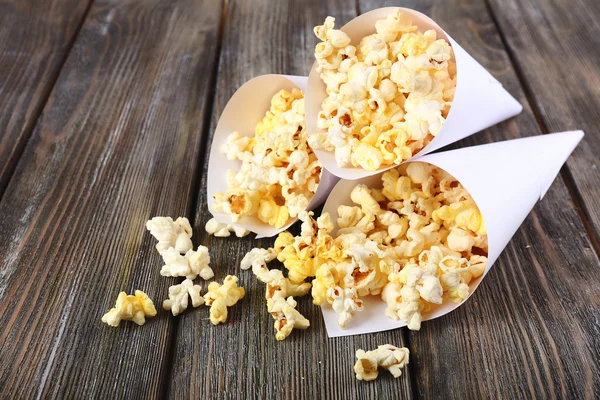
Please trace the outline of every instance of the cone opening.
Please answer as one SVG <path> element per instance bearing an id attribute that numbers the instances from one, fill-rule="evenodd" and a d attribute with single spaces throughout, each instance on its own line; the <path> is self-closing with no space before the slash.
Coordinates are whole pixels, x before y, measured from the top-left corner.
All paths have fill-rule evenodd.
<path id="1" fill-rule="evenodd" d="M 227 192 L 228 188 L 227 170 L 239 171 L 243 163 L 240 159 L 229 160 L 226 154 L 221 153 L 221 148 L 226 142 L 230 134 L 237 132 L 243 137 L 254 138 L 256 124 L 265 118 L 265 113 L 270 110 L 272 97 L 283 89 L 290 92 L 294 89 L 304 89 L 301 84 L 307 82 L 305 77 L 289 77 L 272 74 L 257 77 L 250 80 L 240 87 L 229 100 L 220 117 L 216 128 L 211 146 L 208 171 L 207 188 L 207 197 L 209 210 L 218 222 L 226 223 L 241 227 L 263 236 L 273 236 L 291 226 L 299 218 L 290 216 L 283 225 L 277 228 L 260 220 L 256 211 L 249 215 L 241 216 L 235 223 L 230 213 L 215 210 L 214 199 L 215 194 Z M 313 179 L 318 177 L 320 181 L 309 201 L 307 209 L 315 208 L 315 200 L 323 199 L 323 192 L 327 192 L 327 188 L 320 189 L 323 181 L 331 181 L 321 166 L 319 172 L 312 175 Z M 275 195 L 273 200 L 277 202 Z M 235 203 L 231 202 L 233 208 Z"/>
<path id="2" fill-rule="evenodd" d="M 334 336 L 341 336 L 349 334 L 365 333 L 397 328 L 406 325 L 402 320 L 394 320 L 386 315 L 386 304 L 381 295 L 377 294 L 362 299 L 366 302 L 364 311 L 357 313 L 355 317 L 356 321 L 349 323 L 346 330 L 341 330 L 337 325 L 337 317 L 331 308 L 324 307 L 323 311 L 329 335 Z M 382 179 L 383 173 L 354 181 L 343 180 L 339 182 L 333 190 L 323 209 L 323 213 L 329 212 L 334 222 L 334 229 L 331 236 L 336 237 L 340 231 L 338 224 L 338 206 L 356 206 L 356 202 L 352 200 L 351 194 L 356 185 L 364 185 L 370 189 L 385 189 Z M 468 283 L 468 295 L 458 303 L 451 300 L 449 295 L 450 291 L 444 290 L 441 304 L 428 303 L 429 309 L 421 313 L 423 321 L 433 319 L 449 313 L 463 304 L 472 294 L 476 290 L 485 274 L 489 269 L 489 264 L 484 267 L 477 267 L 478 275 L 472 277 Z M 406 170 L 412 164 L 419 164 L 428 165 L 435 169 L 443 171 L 454 178 L 450 185 L 456 185 L 452 182 L 458 182 L 476 205 L 475 199 L 470 195 L 469 188 L 465 186 L 450 173 L 433 162 L 409 161 L 396 169 Z M 472 255 L 484 255 L 481 250 L 476 249 L 476 245 L 468 252 Z M 487 241 L 484 254 L 487 255 Z M 427 251 L 437 244 L 431 244 Z M 446 238 L 442 243 L 448 243 Z M 478 259 L 471 258 L 470 262 Z M 490 240 L 486 232 L 486 239 Z M 460 255 L 466 257 L 464 253 Z"/>
<path id="3" fill-rule="evenodd" d="M 455 76 L 456 82 L 454 99 L 456 99 L 459 92 L 462 92 L 460 83 L 461 59 L 457 54 L 456 49 L 460 47 L 437 23 L 427 16 L 415 10 L 399 7 L 387 7 L 370 11 L 355 18 L 339 29 L 344 32 L 350 37 L 352 45 L 357 45 L 362 38 L 375 32 L 375 22 L 384 18 L 397 9 L 410 16 L 413 25 L 417 26 L 419 33 L 430 29 L 435 31 L 438 39 L 444 39 L 449 43 L 452 50 L 452 57 L 456 64 L 456 72 Z M 323 101 L 327 98 L 326 84 L 321 80 L 316 61 L 312 66 L 309 76 L 306 94 L 307 102 L 306 106 L 307 128 L 309 135 L 327 132 L 317 127 L 317 121 Z M 315 148 L 313 150 L 328 171 L 341 178 L 353 180 L 378 174 L 402 164 L 382 164 L 378 169 L 373 171 L 353 166 L 346 167 L 338 165 L 333 151 L 329 151 L 322 148 Z M 455 119 L 454 106 L 450 106 L 444 122 L 439 131 L 427 144 L 403 162 L 411 161 L 410 160 L 434 150 L 444 145 L 458 140 L 467 134 L 457 133 L 457 138 L 453 140 L 441 140 L 445 132 L 445 127 L 450 119 Z M 460 54 L 465 53 L 461 48 Z"/>

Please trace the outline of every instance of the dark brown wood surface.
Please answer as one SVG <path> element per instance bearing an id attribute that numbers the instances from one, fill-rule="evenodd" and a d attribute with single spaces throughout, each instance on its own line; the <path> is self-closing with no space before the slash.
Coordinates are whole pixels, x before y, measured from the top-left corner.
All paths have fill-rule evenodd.
<path id="1" fill-rule="evenodd" d="M 0 55 L 0 128 L 0 181 L 11 179 L 0 205 L 0 389 L 0 398 L 124 397 L 129 398 L 530 398 L 535 397 L 592 398 L 600 394 L 600 289 L 597 246 L 600 177 L 594 165 L 600 140 L 594 130 L 598 115 L 597 93 L 599 77 L 597 23 L 600 12 L 593 2 L 509 2 L 476 0 L 332 1 L 95 0 L 88 12 L 85 1 L 69 9 L 67 1 L 44 2 L 45 6 L 0 1 L 5 21 L 17 21 L 0 26 L 0 38 L 14 38 Z M 239 261 L 250 248 L 270 246 L 272 239 L 210 238 L 202 229 L 209 217 L 205 192 L 208 151 L 216 122 L 231 94 L 248 79 L 264 73 L 307 75 L 316 41 L 311 29 L 331 14 L 339 25 L 370 9 L 391 5 L 410 7 L 427 13 L 497 78 L 526 107 L 521 115 L 454 145 L 469 145 L 582 127 L 587 135 L 542 201 L 533 210 L 473 297 L 455 312 L 424 324 L 419 333 L 402 329 L 370 335 L 328 339 L 320 313 L 308 296 L 299 300 L 299 310 L 312 321 L 309 330 L 295 332 L 283 342 L 275 341 L 272 318 L 266 311 L 263 285 L 248 271 L 239 271 Z M 246 289 L 247 297 L 231 309 L 226 325 L 211 326 L 205 306 L 174 318 L 159 307 L 174 279 L 158 275 L 162 263 L 143 224 L 153 215 L 189 216 L 194 226 L 193 243 L 209 246 L 217 280 L 235 272 Z M 356 382 L 352 369 L 356 348 L 372 348 L 384 342 L 411 347 L 411 362 L 399 380 L 383 372 L 375 383 Z M 126 322 L 116 330 L 99 322 L 121 291 L 145 290 L 160 310 L 143 328 Z M 30 54 L 16 65 L 6 57 Z M 557 62 L 568 54 L 573 64 Z"/>
<path id="2" fill-rule="evenodd" d="M 542 0 L 489 0 L 494 17 L 516 68 L 519 72 L 524 89 L 531 103 L 543 133 L 577 129 L 585 130 L 586 136 L 568 161 L 564 172 L 595 246 L 596 251 L 600 253 L 600 142 L 598 138 L 600 133 L 600 26 L 598 22 L 600 12 L 600 2 L 593 0 L 557 0 L 550 2 Z"/>
<path id="3" fill-rule="evenodd" d="M 161 260 L 154 247 L 155 241 L 145 230 L 145 220 L 156 215 L 184 215 L 192 210 L 191 193 L 195 193 L 201 134 L 216 52 L 221 6 L 211 0 L 154 1 L 116 1 L 99 2 L 93 5 L 0 205 L 2 243 L 0 250 L 0 398 L 66 398 L 110 397 L 150 398 L 159 397 L 168 380 L 173 319 L 164 311 L 141 328 L 125 322 L 116 330 L 100 322 L 102 315 L 113 305 L 119 291 L 143 290 L 160 305 L 172 280 L 159 276 Z"/>
<path id="4" fill-rule="evenodd" d="M 82 23 L 90 1 L 84 0 L 2 0 L 0 6 L 0 195 L 4 192 L 29 137 L 52 88 L 54 83 Z"/>

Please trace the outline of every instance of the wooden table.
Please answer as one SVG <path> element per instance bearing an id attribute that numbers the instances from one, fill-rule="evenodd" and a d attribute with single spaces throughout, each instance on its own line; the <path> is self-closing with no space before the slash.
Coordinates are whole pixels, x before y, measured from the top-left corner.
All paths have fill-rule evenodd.
<path id="1" fill-rule="evenodd" d="M 340 25 L 365 11 L 394 3 L 390 1 L 344 0 L 323 1 L 111 0 L 1 0 L 0 9 L 0 398 L 209 398 L 377 398 L 592 398 L 600 395 L 600 174 L 599 165 L 600 143 L 600 8 L 596 0 L 410 0 L 394 2 L 429 14 L 525 105 L 522 114 L 457 144 L 462 146 L 573 129 L 585 129 L 586 135 L 546 195 L 527 218 L 475 295 L 454 313 L 426 323 L 418 333 L 402 329 L 377 334 L 328 339 L 319 310 L 306 297 L 300 300 L 299 310 L 311 319 L 311 329 L 294 333 L 282 343 L 274 339 L 271 317 L 266 313 L 262 287 L 250 273 L 239 272 L 239 259 L 254 246 L 268 246 L 274 241 L 209 237 L 202 228 L 209 217 L 205 192 L 208 151 L 216 122 L 230 95 L 248 79 L 264 73 L 308 74 L 316 41 L 311 29 L 331 14 Z M 248 296 L 232 310 L 226 325 L 211 326 L 206 308 L 186 312 L 177 318 L 162 310 L 142 328 L 128 322 L 113 330 L 99 320 L 121 291 L 145 290 L 159 307 L 174 279 L 159 276 L 161 261 L 144 226 L 146 220 L 155 215 L 188 216 L 194 227 L 193 243 L 209 246 L 217 279 L 236 272 Z M 386 343 L 410 347 L 410 365 L 398 380 L 383 372 L 375 383 L 358 382 L 353 375 L 354 352 Z"/>

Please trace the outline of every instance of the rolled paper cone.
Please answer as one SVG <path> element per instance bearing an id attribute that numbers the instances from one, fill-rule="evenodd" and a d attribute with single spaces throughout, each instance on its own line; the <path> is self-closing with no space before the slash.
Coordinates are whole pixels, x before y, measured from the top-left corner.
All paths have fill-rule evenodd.
<path id="1" fill-rule="evenodd" d="M 562 166 L 585 134 L 581 131 L 568 131 L 470 147 L 427 155 L 413 160 L 410 162 L 427 162 L 445 170 L 461 183 L 470 194 L 480 210 L 487 229 L 488 241 L 488 260 L 484 274 L 480 277 L 471 281 L 468 288 L 471 296 L 536 203 L 548 190 Z M 379 296 L 364 296 L 364 310 L 356 314 L 343 331 L 337 324 L 338 316 L 330 307 L 322 307 L 323 314 L 328 334 L 333 337 L 367 333 L 387 330 L 405 326 L 404 322 L 391 319 L 384 315 L 386 304 Z M 325 204 L 322 212 L 329 212 L 335 222 L 337 218 L 337 209 L 339 205 L 353 205 L 350 196 L 351 189 L 358 184 L 364 184 L 370 188 L 382 188 L 381 174 L 353 181 L 342 180 L 335 186 Z M 457 304 L 444 297 L 444 303 L 423 314 L 423 322 L 445 315 L 465 303 Z"/>
<path id="2" fill-rule="evenodd" d="M 270 74 L 256 77 L 247 82 L 235 92 L 224 109 L 218 122 L 214 135 L 211 147 L 208 170 L 207 189 L 207 198 L 209 210 L 218 222 L 230 224 L 244 228 L 258 234 L 257 238 L 273 236 L 285 230 L 295 222 L 298 218 L 289 218 L 288 222 L 281 228 L 276 228 L 261 221 L 255 216 L 245 216 L 235 223 L 227 213 L 214 211 L 212 203 L 214 193 L 219 192 L 225 192 L 227 188 L 226 170 L 239 170 L 242 162 L 238 160 L 228 160 L 225 154 L 221 153 L 220 149 L 226 142 L 228 135 L 236 131 L 242 136 L 254 137 L 255 125 L 263 119 L 265 114 L 270 108 L 272 97 L 279 91 L 283 89 L 290 91 L 295 88 L 305 91 L 307 82 L 307 77 Z M 322 204 L 330 191 L 339 179 L 323 169 L 319 185 L 316 192 L 306 209 L 311 210 Z"/>
<path id="3" fill-rule="evenodd" d="M 421 156 L 480 131 L 518 114 L 522 111 L 522 105 L 503 88 L 501 83 L 497 80 L 476 61 L 454 40 L 431 19 L 425 15 L 412 9 L 393 7 L 375 9 L 357 17 L 341 28 L 350 38 L 352 44 L 357 45 L 363 37 L 375 33 L 375 22 L 386 18 L 389 14 L 398 9 L 411 17 L 413 24 L 422 32 L 431 29 L 435 30 L 438 38 L 443 38 L 449 42 L 453 50 L 456 62 L 457 80 L 455 95 L 448 115 L 444 124 L 433 140 L 411 159 Z M 305 105 L 308 134 L 313 134 L 324 131 L 317 128 L 317 122 L 322 103 L 327 96 L 326 86 L 317 72 L 315 62 L 309 74 Z M 326 169 L 333 174 L 344 179 L 355 180 L 380 173 L 398 165 L 385 165 L 375 171 L 368 171 L 358 167 L 340 167 L 337 163 L 333 152 L 322 149 L 314 149 L 315 153 Z"/>

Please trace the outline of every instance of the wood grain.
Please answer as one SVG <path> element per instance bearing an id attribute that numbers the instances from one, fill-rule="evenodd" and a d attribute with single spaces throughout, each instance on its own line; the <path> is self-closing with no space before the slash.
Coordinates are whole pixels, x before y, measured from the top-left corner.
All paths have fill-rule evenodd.
<path id="1" fill-rule="evenodd" d="M 411 368 L 419 397 L 430 398 L 531 398 L 542 397 L 576 398 L 591 397 L 600 392 L 600 323 L 595 316 L 600 308 L 600 286 L 596 277 L 599 261 L 563 180 L 560 175 L 542 201 L 533 210 L 471 299 L 457 310 L 439 319 L 424 323 L 420 332 L 410 332 Z M 478 61 L 498 78 L 504 85 L 526 107 L 519 116 L 459 142 L 454 147 L 484 143 L 541 133 L 499 35 L 483 1 L 476 0 L 436 1 L 415 1 L 400 1 L 395 4 L 417 9 L 431 16 Z M 361 12 L 391 4 L 383 1 L 360 1 Z M 571 157 L 573 163 L 581 161 L 579 152 Z"/>
<path id="2" fill-rule="evenodd" d="M 586 135 L 567 164 L 566 172 L 569 180 L 573 180 L 573 190 L 585 219 L 589 221 L 589 229 L 595 241 L 596 252 L 600 252 L 600 140 L 599 136 L 600 114 L 600 26 L 597 21 L 600 14 L 600 2 L 593 0 L 581 0 L 577 1 L 561 0 L 549 2 L 537 0 L 502 1 L 490 0 L 490 5 L 512 58 L 516 65 L 527 94 L 544 132 L 553 132 L 577 129 L 585 130 Z"/>
<path id="3" fill-rule="evenodd" d="M 236 274 L 247 291 L 246 297 L 233 308 L 226 324 L 214 327 L 209 323 L 206 309 L 187 312 L 178 319 L 177 339 L 168 394 L 172 398 L 259 398 L 263 399 L 330 398 L 412 398 L 409 373 L 395 380 L 388 374 L 382 373 L 377 383 L 358 382 L 353 374 L 354 354 L 358 348 L 371 349 L 385 342 L 400 346 L 404 344 L 402 330 L 372 335 L 342 338 L 327 338 L 320 310 L 313 305 L 309 296 L 299 298 L 299 310 L 312 322 L 308 331 L 296 331 L 282 343 L 274 338 L 273 319 L 267 312 L 264 296 L 264 285 L 256 280 L 250 271 L 240 271 L 239 263 L 246 252 L 257 246 L 264 247 L 271 246 L 274 240 L 262 240 L 206 237 L 203 224 L 210 218 L 205 191 L 208 156 L 206 151 L 195 219 L 195 231 L 200 232 L 201 243 L 209 246 L 217 280 L 221 280 L 228 274 Z M 322 23 L 327 15 L 336 16 L 336 23 L 343 24 L 355 16 L 355 5 L 353 1 L 339 1 L 323 2 L 314 0 L 304 2 L 260 0 L 252 2 L 228 1 L 225 19 L 223 40 L 211 133 L 227 101 L 237 88 L 250 78 L 264 73 L 277 73 L 307 75 L 314 59 L 313 50 L 317 40 L 311 31 L 314 26 Z"/>
<path id="4" fill-rule="evenodd" d="M 49 0 L 45 1 L 25 0 L 5 0 L 0 2 L 0 168 L 0 197 L 4 192 L 31 132 L 52 87 L 86 13 L 90 1 L 70 0 Z"/>
<path id="5" fill-rule="evenodd" d="M 214 81 L 211 67 L 215 60 L 222 4 L 207 0 L 98 1 L 91 9 L 0 205 L 0 381 L 0 398 L 103 398 L 107 397 L 158 398 L 166 381 L 172 317 L 162 310 L 142 328 L 125 321 L 117 330 L 101 323 L 100 318 L 113 305 L 119 291 L 145 290 L 159 308 L 172 281 L 159 276 L 161 261 L 154 247 L 155 241 L 145 230 L 145 220 L 156 215 L 184 216 L 192 211 L 206 98 Z"/>

